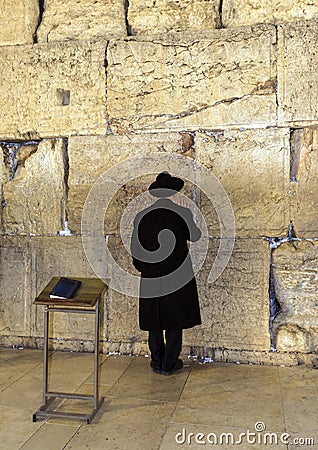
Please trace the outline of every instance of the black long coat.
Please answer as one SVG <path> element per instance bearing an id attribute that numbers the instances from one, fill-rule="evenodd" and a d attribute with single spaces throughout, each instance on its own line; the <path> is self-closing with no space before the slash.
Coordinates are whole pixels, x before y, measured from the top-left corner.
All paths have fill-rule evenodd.
<path id="1" fill-rule="evenodd" d="M 165 329 L 178 329 L 189 328 L 201 324 L 201 320 L 196 282 L 188 249 L 187 241 L 197 241 L 202 234 L 193 221 L 192 215 L 189 209 L 177 205 L 168 199 L 162 198 L 146 209 L 137 214 L 134 223 L 134 228 L 131 245 L 134 266 L 141 272 L 141 277 L 139 307 L 139 325 L 142 330 Z M 144 254 L 144 250 L 151 253 Z"/>

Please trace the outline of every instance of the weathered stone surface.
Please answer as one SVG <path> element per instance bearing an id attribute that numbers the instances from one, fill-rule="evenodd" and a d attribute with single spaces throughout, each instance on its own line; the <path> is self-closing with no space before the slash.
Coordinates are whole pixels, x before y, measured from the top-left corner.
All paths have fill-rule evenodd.
<path id="1" fill-rule="evenodd" d="M 278 28 L 278 86 L 279 120 L 280 124 L 287 124 L 291 126 L 303 126 L 307 124 L 317 124 L 318 108 L 318 64 L 316 52 L 318 41 L 317 26 L 318 28 L 318 21 L 313 21 L 299 22 L 281 25 Z"/>
<path id="2" fill-rule="evenodd" d="M 196 156 L 199 163 L 211 170 L 220 182 L 228 195 L 234 211 L 236 226 L 236 236 L 278 236 L 286 234 L 289 224 L 289 201 L 288 197 L 289 183 L 289 129 L 268 129 L 265 130 L 227 131 L 220 133 L 208 134 L 198 133 L 196 141 L 197 145 Z M 219 222 L 213 206 L 206 196 L 198 194 L 198 204 L 208 224 L 211 235 L 218 235 Z"/>
<path id="3" fill-rule="evenodd" d="M 96 277 L 86 258 L 80 237 L 53 237 L 49 238 L 37 237 L 31 237 L 32 263 L 32 274 L 33 298 L 40 293 L 53 276 L 81 277 Z M 50 335 L 56 339 L 71 340 L 77 340 L 83 344 L 83 340 L 88 339 L 93 339 L 94 333 L 94 322 L 93 317 L 89 315 L 79 314 L 55 313 L 52 322 L 50 330 Z M 32 329 L 32 335 L 39 337 L 43 336 L 43 306 L 32 306 L 32 313 L 31 317 Z M 106 324 L 103 320 L 102 327 L 101 337 L 105 336 Z"/>
<path id="4" fill-rule="evenodd" d="M 200 296 L 203 324 L 184 333 L 184 349 L 198 351 L 215 359 L 283 363 L 285 357 L 293 363 L 308 363 L 318 349 L 317 288 L 317 241 L 285 244 L 274 250 L 274 272 L 277 297 L 284 311 L 273 322 L 278 353 L 269 353 L 269 301 L 268 297 L 269 255 L 268 243 L 259 237 L 285 235 L 291 218 L 298 238 L 318 238 L 317 213 L 318 184 L 317 135 L 318 131 L 317 2 L 309 0 L 258 2 L 251 0 L 160 0 L 156 1 L 120 0 L 45 1 L 43 19 L 38 30 L 39 4 L 37 0 L 11 2 L 0 0 L 0 56 L 3 75 L 0 82 L 2 119 L 0 126 L 0 200 L 7 203 L 1 213 L 1 254 L 0 345 L 43 345 L 43 308 L 33 306 L 34 297 L 53 275 L 96 276 L 88 262 L 79 237 L 46 237 L 62 230 L 67 214 L 72 233 L 80 234 L 83 206 L 90 190 L 102 174 L 131 156 L 154 155 L 162 151 L 174 157 L 178 154 L 194 158 L 189 180 L 198 180 L 198 162 L 218 177 L 232 202 L 236 221 L 236 241 L 233 254 L 223 274 L 211 285 L 206 281 L 216 254 L 221 231 L 216 212 L 201 188 L 188 181 L 183 192 L 190 198 L 195 198 L 209 226 L 210 244 L 207 260 L 197 277 Z M 113 173 L 105 187 L 117 186 L 124 175 L 131 178 L 114 195 L 101 226 L 113 255 L 124 269 L 134 274 L 130 256 L 121 243 L 120 232 L 129 238 L 132 223 L 120 224 L 135 198 L 147 189 L 156 172 L 171 169 L 154 160 L 151 174 L 144 174 L 142 165 L 131 165 L 125 173 Z M 109 289 L 105 305 L 101 337 L 105 351 L 137 352 L 146 349 L 147 334 L 138 329 L 138 298 Z M 94 322 L 90 316 L 55 315 L 50 332 L 55 346 L 64 349 L 92 351 Z M 96 209 L 89 218 L 93 227 L 100 203 L 96 202 Z M 218 9 L 220 5 L 224 29 L 212 30 L 220 26 Z M 101 189 L 95 194 L 103 200 L 108 194 Z M 105 249 L 102 244 L 96 251 L 98 260 Z M 69 142 L 69 173 L 66 147 L 66 137 Z M 20 234 L 38 234 L 31 238 Z M 127 31 L 137 36 L 127 38 Z M 31 45 L 35 39 L 41 44 Z"/>
<path id="5" fill-rule="evenodd" d="M 5 150 L 4 149 L 2 144 L 0 144 L 1 151 L 0 154 L 0 183 L 2 188 L 2 184 L 8 181 L 11 173 L 10 168 L 7 163 L 7 159 Z"/>
<path id="6" fill-rule="evenodd" d="M 304 237 L 313 238 L 318 237 L 318 212 L 317 208 L 318 188 L 318 129 L 299 129 L 292 132 L 291 147 L 292 167 L 291 165 L 292 192 L 291 205 L 292 203 L 291 213 L 291 217 L 298 237 Z"/>
<path id="7" fill-rule="evenodd" d="M 5 152 L 1 143 L 0 145 L 0 192 L 1 212 L 1 218 L 0 223 L 1 233 L 3 230 L 3 222 L 2 218 L 3 212 L 3 206 L 4 202 L 3 193 L 3 184 L 9 180 L 11 172 L 10 169 L 7 164 L 7 160 Z"/>
<path id="8" fill-rule="evenodd" d="M 306 20 L 314 18 L 318 16 L 318 7 L 317 2 L 310 0 L 278 0 L 270 1 L 248 0 L 223 0 L 222 7 L 222 22 L 225 27 L 235 27 L 263 23 L 275 23 L 288 22 L 298 20 Z"/>
<path id="9" fill-rule="evenodd" d="M 1 206 L 1 231 L 4 232 L 3 213 L 4 209 L 3 209 L 6 204 L 3 193 L 4 187 L 3 189 L 4 184 L 11 180 L 15 176 L 16 176 L 20 173 L 21 167 L 24 167 L 24 162 L 30 155 L 36 151 L 38 147 L 38 143 L 17 143 L 0 142 L 1 153 L 0 154 L 0 176 Z M 21 206 L 20 216 L 22 217 L 23 213 L 23 209 L 26 209 L 26 204 Z"/>
<path id="10" fill-rule="evenodd" d="M 12 179 L 20 173 L 21 169 L 25 164 L 25 160 L 38 149 L 38 141 L 14 142 L 0 142 L 1 154 L 1 167 L 0 178 L 2 183 L 6 183 L 8 181 Z"/>
<path id="11" fill-rule="evenodd" d="M 264 26 L 241 28 L 233 30 L 219 30 L 206 33 L 186 33 L 159 37 L 155 40 L 151 41 L 146 38 L 132 38 L 128 40 L 111 41 L 108 47 L 108 111 L 111 130 L 116 133 L 165 129 L 174 130 L 229 127 L 251 125 L 255 126 L 274 125 L 276 118 L 276 71 L 275 66 L 276 56 L 273 50 L 276 38 L 274 26 Z"/>
<path id="12" fill-rule="evenodd" d="M 0 242 L 0 256 L 1 260 L 0 269 L 0 335 L 5 336 L 11 336 L 14 340 L 16 336 L 30 336 L 31 322 L 30 318 L 31 314 L 31 284 L 30 280 L 31 266 L 31 258 L 29 244 L 29 238 L 25 237 L 6 237 L 2 236 Z"/>
<path id="13" fill-rule="evenodd" d="M 269 297 L 268 293 L 269 273 L 269 246 L 266 241 L 259 239 L 237 239 L 229 263 L 221 276 L 212 284 L 208 284 L 208 276 L 216 256 L 220 240 L 211 238 L 208 255 L 203 267 L 197 276 L 197 280 L 202 321 L 202 325 L 185 331 L 185 344 L 191 345 L 249 350 L 268 350 L 270 346 L 269 329 Z"/>
<path id="14" fill-rule="evenodd" d="M 45 8 L 42 21 L 37 34 L 38 38 L 38 42 L 46 42 L 66 40 L 79 40 L 116 37 L 122 37 L 127 34 L 125 20 L 124 0 L 79 0 L 73 1 L 67 0 L 62 2 L 57 0 L 47 0 L 45 3 Z"/>
<path id="15" fill-rule="evenodd" d="M 277 349 L 283 351 L 318 352 L 318 325 L 317 302 L 318 276 L 317 262 L 318 260 L 318 241 L 299 241 L 297 242 L 283 244 L 274 251 L 273 257 L 275 284 L 276 296 L 282 308 L 282 312 L 275 318 L 273 329 L 275 336 Z"/>
<path id="16" fill-rule="evenodd" d="M 160 157 L 155 158 L 156 153 L 163 152 L 170 154 L 188 154 L 190 145 L 187 138 L 187 133 L 167 133 L 163 134 L 151 134 L 123 136 L 116 136 L 108 135 L 104 137 L 99 136 L 75 137 L 70 138 L 68 150 L 69 156 L 69 192 L 68 199 L 69 225 L 73 233 L 80 233 L 83 207 L 89 192 L 98 178 L 104 174 L 108 169 L 125 160 L 134 157 L 151 155 L 154 159 L 152 174 L 140 176 L 144 169 L 138 158 L 135 163 L 130 165 L 130 173 L 124 173 L 131 182 L 123 186 L 115 195 L 105 215 L 105 234 L 119 232 L 119 225 L 122 214 L 129 202 L 138 195 L 146 191 L 155 177 L 154 173 L 170 169 L 166 167 L 160 167 Z M 107 193 L 107 189 L 102 184 L 100 188 L 96 190 L 97 200 L 102 199 Z M 183 192 L 191 197 L 191 191 L 193 187 L 189 184 Z M 194 171 L 191 175 L 194 179 Z M 99 215 L 99 209 L 95 212 Z M 118 177 L 122 176 L 118 172 Z"/>
<path id="17" fill-rule="evenodd" d="M 162 0 L 154 2 L 150 0 L 143 1 L 139 0 L 130 0 L 128 11 L 128 22 L 131 28 L 131 35 L 140 35 L 193 30 L 203 30 L 216 28 L 220 27 L 218 10 L 219 6 L 219 0 L 188 0 L 178 1 Z"/>
<path id="18" fill-rule="evenodd" d="M 35 234 L 40 234 L 44 235 L 51 234 L 56 235 L 59 230 L 64 229 L 66 192 L 65 179 L 65 144 L 63 140 L 43 140 L 36 147 L 32 148 L 36 151 L 23 161 L 23 157 L 17 167 L 15 176 L 11 181 L 7 181 L 3 186 L 3 193 L 6 206 L 3 211 L 4 229 L 6 233 Z M 20 150 L 23 155 L 24 150 L 23 145 Z"/>
<path id="19" fill-rule="evenodd" d="M 138 310 L 138 299 L 130 296 L 119 293 L 113 290 L 109 290 L 108 297 L 108 334 L 107 339 L 111 342 L 127 342 L 133 344 L 137 342 L 147 341 L 147 334 L 145 331 L 141 331 L 139 327 Z"/>
<path id="20" fill-rule="evenodd" d="M 105 132 L 105 72 L 104 63 L 106 42 L 79 42 L 57 43 L 38 45 L 0 48 L 0 58 L 3 76 L 0 81 L 1 100 L 0 104 L 3 111 L 1 124 L 0 135 L 3 139 L 36 139 L 40 137 L 62 137 L 77 133 L 86 134 L 90 132 L 101 133 Z"/>
<path id="21" fill-rule="evenodd" d="M 17 0 L 13 2 L 8 0 L 0 0 L 0 7 L 1 14 L 0 19 L 0 45 L 14 45 L 29 44 L 33 43 L 33 37 L 38 24 L 39 10 L 39 0 Z"/>
<path id="22" fill-rule="evenodd" d="M 258 350 L 265 351 L 269 349 L 269 297 L 268 293 L 269 273 L 269 245 L 265 240 L 257 239 L 238 239 L 235 244 L 234 251 L 224 272 L 214 283 L 209 284 L 207 279 L 219 248 L 220 240 L 211 238 L 206 259 L 201 270 L 197 275 L 197 279 L 202 320 L 202 325 L 185 331 L 184 344 L 192 346 L 221 347 L 233 349 Z M 144 337 L 138 327 L 138 304 L 137 299 L 112 290 L 109 299 L 109 340 L 135 341 Z M 119 236 L 109 236 L 109 248 L 113 257 L 124 270 L 135 275 L 139 274 L 134 270 L 130 256 L 124 247 Z"/>

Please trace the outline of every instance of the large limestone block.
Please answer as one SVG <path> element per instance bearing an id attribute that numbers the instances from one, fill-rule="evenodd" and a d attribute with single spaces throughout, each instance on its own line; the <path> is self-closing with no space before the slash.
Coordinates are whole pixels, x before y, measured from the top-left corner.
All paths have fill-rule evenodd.
<path id="1" fill-rule="evenodd" d="M 115 169 L 117 164 L 130 158 L 144 156 L 147 161 L 147 155 L 153 158 L 151 174 L 140 176 L 145 170 L 139 159 L 136 159 L 136 163 L 131 163 L 129 169 L 125 168 L 125 173 L 130 182 L 122 187 L 118 186 L 117 191 L 105 215 L 105 234 L 111 234 L 119 231 L 120 219 L 127 205 L 138 195 L 146 191 L 155 177 L 154 173 L 170 169 L 166 167 L 160 167 L 161 156 L 156 157 L 156 153 L 163 152 L 173 155 L 178 154 L 187 156 L 191 148 L 190 135 L 186 133 L 164 133 L 159 134 L 128 135 L 116 136 L 82 136 L 70 138 L 68 147 L 69 161 L 69 177 L 68 181 L 69 187 L 68 199 L 69 225 L 73 233 L 80 233 L 83 209 L 84 204 L 90 191 L 94 187 L 98 201 L 109 193 L 103 184 L 95 186 L 96 181 L 111 168 Z M 187 192 L 191 198 L 191 185 Z M 193 171 L 190 175 L 194 176 Z"/>
<path id="2" fill-rule="evenodd" d="M 255 0 L 223 0 L 222 5 L 222 22 L 225 27 L 235 27 L 263 23 L 273 23 L 290 22 L 290 21 L 310 19 L 318 17 L 318 5 L 316 1 L 308 0 L 267 0 L 263 1 Z"/>
<path id="3" fill-rule="evenodd" d="M 197 277 L 197 281 L 202 321 L 202 325 L 186 331 L 184 340 L 185 344 L 210 347 L 249 350 L 260 350 L 265 351 L 270 348 L 269 321 L 269 297 L 268 293 L 269 275 L 269 244 L 263 239 L 236 239 L 232 255 L 224 271 L 214 283 L 208 283 L 208 276 L 215 260 L 220 243 L 219 239 L 210 239 L 209 250 L 204 264 Z"/>
<path id="4" fill-rule="evenodd" d="M 40 293 L 53 276 L 82 277 L 96 277 L 87 260 L 82 244 L 81 238 L 72 236 L 66 237 L 53 237 L 49 238 L 39 237 L 31 237 L 32 264 L 32 285 L 34 298 Z M 83 348 L 85 344 L 85 339 L 93 340 L 94 332 L 94 317 L 90 315 L 78 314 L 57 313 L 53 315 L 50 330 L 51 337 L 61 340 L 62 349 L 66 340 L 78 340 L 79 344 L 79 348 Z M 39 337 L 43 336 L 43 306 L 36 306 L 32 305 L 32 335 Z M 106 334 L 106 324 L 103 319 L 102 326 L 101 338 Z M 102 306 L 104 311 L 105 305 Z"/>
<path id="5" fill-rule="evenodd" d="M 139 329 L 138 306 L 138 298 L 125 295 L 114 290 L 110 289 L 108 293 L 108 331 L 107 340 L 111 342 L 124 342 L 133 344 L 137 342 L 147 341 L 147 333 Z"/>
<path id="6" fill-rule="evenodd" d="M 38 38 L 38 42 L 46 42 L 68 40 L 79 40 L 116 37 L 122 37 L 127 35 L 125 19 L 124 0 L 67 0 L 62 2 L 58 0 L 47 0 L 45 3 L 45 8 L 42 21 L 37 34 Z"/>
<path id="7" fill-rule="evenodd" d="M 132 345 L 138 342 L 147 341 L 147 333 L 140 330 L 138 316 L 138 298 L 128 295 L 125 291 L 125 286 L 121 284 L 122 292 L 119 292 L 112 288 L 108 289 L 107 302 L 108 331 L 107 340 L 111 342 L 125 342 Z M 121 236 L 117 235 L 108 236 L 107 245 L 109 251 L 119 267 L 135 277 L 139 277 L 139 273 L 133 266 L 131 257 L 124 245 Z M 109 278 L 116 276 L 116 269 L 112 270 L 109 264 L 106 271 Z"/>
<path id="8" fill-rule="evenodd" d="M 280 124 L 287 124 L 291 126 L 303 126 L 307 124 L 318 124 L 318 62 L 316 52 L 318 41 L 318 36 L 317 32 L 318 20 L 313 21 L 297 22 L 278 26 L 278 104 L 279 120 Z"/>
<path id="9" fill-rule="evenodd" d="M 29 244 L 29 239 L 25 237 L 2 236 L 0 242 L 0 256 L 1 260 L 0 269 L 0 335 L 5 336 L 11 336 L 14 340 L 16 336 L 30 336 L 30 330 L 31 324 L 30 320 L 31 310 L 31 258 Z"/>
<path id="10" fill-rule="evenodd" d="M 257 239 L 240 239 L 236 240 L 232 255 L 222 275 L 213 283 L 208 283 L 208 276 L 217 255 L 220 243 L 220 239 L 210 239 L 205 261 L 200 271 L 196 276 L 198 288 L 202 320 L 203 324 L 185 332 L 184 344 L 192 346 L 221 347 L 233 349 L 258 350 L 266 350 L 270 349 L 269 328 L 269 297 L 268 293 L 269 273 L 269 245 L 265 240 Z M 138 302 L 136 298 L 111 290 L 109 300 L 109 339 L 131 342 L 145 338 L 145 334 L 139 330 L 138 321 Z M 113 257 L 120 267 L 128 273 L 138 276 L 138 272 L 133 268 L 131 257 L 123 245 L 120 236 L 109 236 L 108 247 Z M 193 264 L 197 260 L 193 256 Z M 116 271 L 111 276 L 116 276 Z"/>
<path id="11" fill-rule="evenodd" d="M 301 241 L 283 244 L 274 251 L 273 257 L 275 288 L 277 298 L 282 308 L 282 312 L 275 318 L 273 330 L 275 335 L 277 349 L 283 351 L 314 352 L 318 352 L 318 319 L 317 306 L 318 272 L 317 266 L 318 258 L 318 242 L 314 241 Z"/>
<path id="12" fill-rule="evenodd" d="M 217 28 L 219 27 L 219 0 L 184 0 L 181 2 L 177 0 L 160 0 L 155 2 L 151 0 L 142 1 L 140 0 L 130 0 L 128 11 L 128 22 L 131 28 L 131 35 L 140 35 L 182 31 L 195 30 L 203 30 Z"/>
<path id="13" fill-rule="evenodd" d="M 275 28 L 270 26 L 252 27 L 196 33 L 192 32 L 162 36 L 152 40 L 148 38 L 133 38 L 122 40 L 111 41 L 108 47 L 108 111 L 111 130 L 116 133 L 167 129 L 174 130 L 233 127 L 246 125 L 261 126 L 274 125 L 276 118 L 276 81 Z"/>
<path id="14" fill-rule="evenodd" d="M 39 0 L 0 0 L 0 9 L 1 13 L 0 18 L 0 45 L 14 45 L 29 44 L 33 43 L 33 37 L 38 24 L 39 12 Z"/>
<path id="15" fill-rule="evenodd" d="M 55 140 L 44 140 L 33 146 L 21 146 L 15 156 L 19 161 L 14 178 L 3 185 L 3 194 L 6 205 L 3 212 L 4 229 L 6 233 L 35 234 L 51 234 L 56 235 L 59 230 L 64 229 L 66 194 L 65 176 L 66 172 L 66 157 L 65 144 L 62 139 Z M 25 161 L 22 156 L 26 156 Z"/>
<path id="16" fill-rule="evenodd" d="M 317 208 L 318 188 L 318 130 L 308 128 L 296 130 L 292 133 L 291 146 L 292 167 L 291 174 L 293 180 L 291 184 L 293 193 L 291 201 L 292 205 L 291 212 L 291 217 L 298 237 L 304 237 L 313 238 L 318 237 L 318 212 Z"/>
<path id="17" fill-rule="evenodd" d="M 219 180 L 228 196 L 234 212 L 235 217 L 236 235 L 256 237 L 265 236 L 278 236 L 286 234 L 289 224 L 289 201 L 288 197 L 289 183 L 289 131 L 285 129 L 233 131 L 227 131 L 220 133 L 198 133 L 196 141 L 197 145 L 196 151 L 197 161 L 209 169 L 214 176 Z M 219 221 L 211 201 L 201 192 L 198 196 L 198 205 L 209 227 L 210 235 L 219 235 Z"/>
<path id="18" fill-rule="evenodd" d="M 62 137 L 78 133 L 85 134 L 90 132 L 103 133 L 105 129 L 105 72 L 104 63 L 106 42 L 79 42 L 57 43 L 38 45 L 0 48 L 0 57 L 3 76 L 0 81 L 1 100 L 0 104 L 3 111 L 1 124 L 0 137 L 7 140 L 14 139 L 28 140 L 43 137 Z"/>

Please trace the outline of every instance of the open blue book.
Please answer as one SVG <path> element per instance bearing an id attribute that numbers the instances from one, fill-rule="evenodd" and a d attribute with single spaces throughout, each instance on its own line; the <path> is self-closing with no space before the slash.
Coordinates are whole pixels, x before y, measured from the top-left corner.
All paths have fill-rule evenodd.
<path id="1" fill-rule="evenodd" d="M 62 276 L 50 293 L 50 298 L 59 298 L 64 299 L 73 298 L 76 293 L 82 284 L 83 283 L 79 280 L 75 280 L 63 277 Z"/>

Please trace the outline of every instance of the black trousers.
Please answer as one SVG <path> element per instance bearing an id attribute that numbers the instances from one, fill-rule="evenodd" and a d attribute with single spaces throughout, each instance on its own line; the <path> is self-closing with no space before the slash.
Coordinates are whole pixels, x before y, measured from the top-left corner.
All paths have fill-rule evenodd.
<path id="1" fill-rule="evenodd" d="M 148 343 L 151 354 L 152 363 L 153 367 L 155 367 L 165 371 L 169 371 L 173 369 L 178 359 L 182 346 L 182 329 L 177 329 L 165 330 L 165 335 L 166 345 L 164 342 L 164 338 L 163 334 L 164 330 L 157 329 L 155 330 L 150 330 L 149 333 Z"/>

